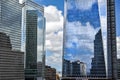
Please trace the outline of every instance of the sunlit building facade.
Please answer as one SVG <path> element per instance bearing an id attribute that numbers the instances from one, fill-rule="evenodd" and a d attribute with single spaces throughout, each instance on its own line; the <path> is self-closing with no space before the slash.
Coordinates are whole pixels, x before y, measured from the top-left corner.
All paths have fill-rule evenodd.
<path id="1" fill-rule="evenodd" d="M 45 58 L 44 43 L 45 39 L 44 41 L 45 35 L 45 24 L 44 11 L 44 7 L 35 3 L 30 0 L 29 0 L 23 3 L 23 14 L 22 19 L 23 17 L 22 21 L 23 19 L 22 30 L 23 28 L 22 39 L 23 51 L 25 51 L 26 60 L 25 61 L 25 80 L 37 80 L 38 76 L 39 77 L 43 80 L 44 76 L 44 72 Z M 42 66 L 41 73 L 43 74 L 39 74 L 37 68 L 37 64 L 38 60 L 40 62 L 42 62 Z"/>
<path id="2" fill-rule="evenodd" d="M 9 37 L 10 35 L 10 41 L 12 45 L 12 49 L 18 51 L 22 50 L 21 49 L 21 26 L 22 16 L 21 18 L 22 14 L 22 7 L 19 3 L 19 0 L 0 0 L 0 32 L 6 33 Z"/>
<path id="3" fill-rule="evenodd" d="M 98 5 L 98 0 L 87 0 L 87 2 L 84 0 L 65 0 L 65 20 L 64 28 L 63 49 L 63 59 L 62 76 L 64 77 L 70 77 L 76 74 L 77 72 L 77 77 L 84 76 L 80 74 L 77 71 L 73 74 L 72 74 L 68 71 L 71 67 L 66 68 L 67 64 L 70 62 L 74 62 L 78 60 L 84 63 L 86 66 L 85 65 L 86 70 L 85 74 L 86 76 L 90 76 L 90 72 L 91 66 L 92 58 L 94 55 L 95 51 L 94 44 L 95 36 L 101 28 L 99 12 Z M 103 62 L 104 70 L 106 70 L 105 66 L 105 62 L 103 58 Z M 102 55 L 104 59 L 104 47 L 101 52 L 102 52 L 103 55 Z M 103 47 L 103 39 L 102 39 L 100 44 L 102 44 L 101 46 Z M 101 30 L 101 32 L 101 37 L 104 37 L 102 36 L 103 34 Z M 70 74 L 70 75 L 70 76 L 67 75 Z M 97 74 L 96 77 L 98 77 Z M 100 53 L 95 53 L 98 54 Z M 106 73 L 105 74 L 106 76 Z"/>

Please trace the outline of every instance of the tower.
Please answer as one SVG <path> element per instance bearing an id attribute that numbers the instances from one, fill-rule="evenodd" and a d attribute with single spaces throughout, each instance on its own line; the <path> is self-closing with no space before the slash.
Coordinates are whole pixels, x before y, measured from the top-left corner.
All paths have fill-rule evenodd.
<path id="1" fill-rule="evenodd" d="M 95 36 L 94 45 L 94 58 L 92 58 L 92 64 L 91 62 L 92 67 L 90 73 L 91 71 L 91 76 L 104 77 L 106 77 L 106 72 L 105 61 L 104 54 L 103 43 L 102 39 L 103 41 L 102 36 L 101 29 L 100 29 Z"/>
<path id="2" fill-rule="evenodd" d="M 43 79 L 44 77 L 44 73 L 45 57 L 44 43 L 45 33 L 45 24 L 44 11 L 44 7 L 40 5 L 39 5 L 34 2 L 30 0 L 28 0 L 23 3 L 24 7 L 23 8 L 23 23 L 22 27 L 23 31 L 22 35 L 23 39 L 23 46 L 25 43 L 25 47 L 23 48 L 26 55 L 25 66 L 25 80 L 36 80 L 38 76 L 39 77 Z M 41 73 L 43 74 L 39 74 L 37 68 L 37 61 L 42 62 L 42 69 Z"/>
<path id="3" fill-rule="evenodd" d="M 86 70 L 84 70 L 84 73 L 88 75 L 89 75 L 91 66 L 91 57 L 89 56 L 93 56 L 94 52 L 94 41 L 96 33 L 97 30 L 100 29 L 100 19 L 99 15 L 98 0 L 88 0 L 87 2 L 83 0 L 65 0 L 65 18 L 64 28 L 63 43 L 63 68 L 62 66 L 63 72 L 63 77 L 66 77 L 66 75 L 70 74 L 68 70 L 66 70 L 70 68 L 68 67 L 67 69 L 66 66 L 68 66 L 68 61 L 72 62 L 78 60 L 84 63 L 85 63 L 86 67 L 85 65 Z M 79 72 L 77 76 L 78 77 L 83 76 Z M 74 65 L 73 67 L 75 67 Z M 93 4 L 90 4 L 91 3 Z"/>
<path id="4" fill-rule="evenodd" d="M 116 30 L 115 15 L 115 0 L 107 0 L 107 52 L 108 62 L 107 60 L 108 66 L 108 78 L 112 78 L 114 80 L 118 79 L 117 78 L 117 57 L 116 42 Z"/>

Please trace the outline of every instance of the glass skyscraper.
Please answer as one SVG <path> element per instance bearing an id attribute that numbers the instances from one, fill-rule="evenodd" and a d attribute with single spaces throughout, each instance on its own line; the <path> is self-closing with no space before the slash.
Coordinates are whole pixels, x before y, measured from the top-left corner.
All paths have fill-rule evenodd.
<path id="1" fill-rule="evenodd" d="M 19 0 L 0 0 L 0 32 L 6 33 L 10 38 L 10 41 L 12 45 L 12 49 L 15 50 L 16 50 L 20 51 L 21 49 L 21 22 L 22 18 L 21 20 L 22 12 L 22 7 L 19 3 Z"/>
<path id="2" fill-rule="evenodd" d="M 82 69 L 85 69 L 86 67 L 86 70 L 82 70 L 82 71 L 86 71 L 87 75 L 85 76 L 90 76 L 90 71 L 91 67 L 92 57 L 94 56 L 95 50 L 94 44 L 95 36 L 97 35 L 101 28 L 100 21 L 99 11 L 98 6 L 98 0 L 65 0 L 65 17 L 64 32 L 63 55 L 63 59 L 62 76 L 65 77 L 69 77 L 75 75 L 77 75 L 77 77 L 84 76 L 80 74 L 77 71 L 73 73 L 69 72 L 68 70 L 70 70 L 70 67 L 67 68 L 65 67 L 71 65 L 68 63 L 74 63 L 75 61 L 79 61 L 84 63 L 85 64 L 86 64 L 85 68 Z M 102 53 L 95 53 L 98 54 L 102 54 L 102 59 L 103 57 L 104 58 L 104 48 L 102 48 L 103 46 L 103 39 L 101 38 L 99 39 L 101 40 L 99 44 L 100 45 L 102 49 L 99 50 L 101 50 L 100 52 Z M 102 64 L 104 66 L 104 70 L 106 70 L 105 67 L 105 63 L 104 59 L 103 60 L 103 62 L 100 66 L 99 64 L 98 67 L 99 69 Z M 102 36 L 101 37 L 103 37 L 102 34 L 103 36 L 102 30 L 101 33 L 98 34 Z M 95 76 L 98 77 L 99 74 Z M 105 74 L 104 77 L 106 74 L 105 72 Z"/>
<path id="3" fill-rule="evenodd" d="M 117 71 L 118 75 L 117 76 L 119 80 L 120 78 L 120 14 L 119 16 L 120 10 L 120 0 L 115 0 L 115 13 L 116 27 L 116 39 L 117 53 L 117 69 L 118 67 Z"/>
<path id="4" fill-rule="evenodd" d="M 44 7 L 35 3 L 30 0 L 29 0 L 22 4 L 24 5 L 23 10 L 23 29 L 22 27 L 23 31 L 22 36 L 23 40 L 22 43 L 23 43 L 22 45 L 24 46 L 24 50 L 26 54 L 25 69 L 26 70 L 25 73 L 26 80 L 34 80 L 32 79 L 36 80 L 38 78 L 36 77 L 42 78 L 44 77 L 44 73 L 45 57 L 44 43 L 45 33 L 45 24 L 44 11 Z M 38 60 L 40 62 L 42 62 L 42 70 L 40 74 L 37 69 L 37 64 Z"/>
<path id="5" fill-rule="evenodd" d="M 92 63 L 90 64 L 92 64 L 91 68 L 90 73 L 91 76 L 104 77 L 106 77 L 106 71 L 105 62 L 104 53 L 103 49 L 104 51 L 102 37 L 101 30 L 101 28 L 95 36 L 94 45 L 94 58 L 92 58 Z"/>

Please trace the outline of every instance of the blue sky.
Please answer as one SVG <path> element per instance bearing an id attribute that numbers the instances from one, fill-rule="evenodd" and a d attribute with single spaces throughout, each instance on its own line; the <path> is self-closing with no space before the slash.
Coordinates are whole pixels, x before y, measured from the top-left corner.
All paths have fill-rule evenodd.
<path id="1" fill-rule="evenodd" d="M 75 6 L 74 9 L 68 10 L 67 17 L 67 18 L 69 22 L 75 21 L 79 21 L 83 24 L 81 25 L 85 25 L 87 23 L 85 22 L 90 22 L 91 25 L 96 28 L 97 27 L 101 26 L 100 25 L 99 15 L 98 10 L 98 4 L 97 3 L 93 4 L 92 8 L 88 10 L 83 10 L 85 11 L 77 9 L 76 8 Z"/>
<path id="2" fill-rule="evenodd" d="M 35 0 L 35 2 L 36 2 L 43 5 L 47 6 L 52 5 L 56 6 L 58 9 L 58 10 L 62 10 L 60 11 L 64 12 L 64 0 Z"/>
<path id="3" fill-rule="evenodd" d="M 115 0 L 116 6 L 116 24 L 117 36 L 120 36 L 120 0 Z"/>
<path id="4" fill-rule="evenodd" d="M 115 11 L 116 15 L 116 29 L 117 41 L 117 50 L 118 58 L 120 58 L 120 0 L 115 0 L 115 4 L 116 4 L 115 8 L 116 12 Z"/>

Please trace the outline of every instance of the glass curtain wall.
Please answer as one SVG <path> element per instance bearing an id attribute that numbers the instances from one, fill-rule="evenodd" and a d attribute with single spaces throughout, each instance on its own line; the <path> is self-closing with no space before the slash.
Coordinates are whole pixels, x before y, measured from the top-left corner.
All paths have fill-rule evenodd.
<path id="1" fill-rule="evenodd" d="M 120 79 L 120 0 L 115 0 L 115 13 L 116 17 L 115 15 L 116 23 L 116 37 L 117 51 L 117 69 L 118 67 L 117 72 L 118 76 L 117 74 L 118 79 Z"/>
<path id="2" fill-rule="evenodd" d="M 44 76 L 44 72 L 45 58 L 45 51 L 44 47 L 45 39 L 44 41 L 45 35 L 45 25 L 44 10 L 43 6 L 41 6 L 31 1 L 25 1 L 27 2 L 23 3 L 24 7 L 23 8 L 23 14 L 22 19 L 23 17 L 23 21 L 22 26 L 23 24 L 22 31 L 23 31 L 22 36 L 22 44 L 23 50 L 25 53 L 26 58 L 24 59 L 26 60 L 25 63 L 25 67 L 26 73 L 25 71 L 26 77 L 27 79 L 25 80 L 29 79 L 28 80 L 32 78 L 32 79 L 34 78 L 36 80 L 38 78 L 42 78 L 43 80 Z M 37 64 L 38 66 L 38 62 L 41 63 L 39 70 L 38 69 Z"/>
<path id="3" fill-rule="evenodd" d="M 106 71 L 104 55 L 103 38 L 103 33 L 101 28 L 98 4 L 98 1 L 96 0 L 65 0 L 65 20 L 64 33 L 64 37 L 63 54 L 63 65 L 62 76 L 65 77 L 73 77 L 88 76 L 105 77 L 106 75 Z"/>
<path id="4" fill-rule="evenodd" d="M 22 7 L 19 3 L 19 0 L 0 0 L 0 32 L 7 34 L 10 38 L 10 41 L 12 45 L 12 50 L 19 51 L 21 51 L 21 21 L 22 11 Z"/>

